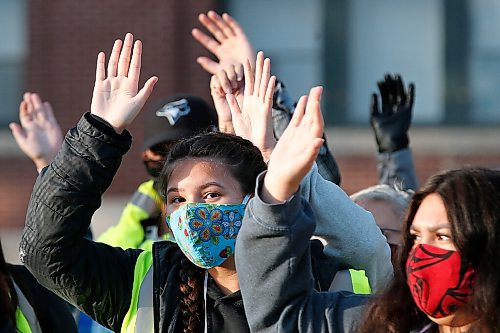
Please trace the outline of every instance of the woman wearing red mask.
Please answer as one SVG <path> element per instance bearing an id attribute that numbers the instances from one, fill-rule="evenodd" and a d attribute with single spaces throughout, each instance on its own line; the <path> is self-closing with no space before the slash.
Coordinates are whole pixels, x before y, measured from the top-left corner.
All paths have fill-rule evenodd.
<path id="1" fill-rule="evenodd" d="M 395 277 L 389 289 L 372 303 L 360 332 L 446 332 L 496 332 L 500 326 L 500 304 L 498 296 L 500 292 L 500 245 L 500 172 L 476 168 L 449 171 L 432 177 L 427 183 L 414 197 L 408 212 L 404 229 L 405 237 L 402 254 L 395 269 Z"/>
<path id="2" fill-rule="evenodd" d="M 289 186 L 283 182 L 264 184 L 260 193 L 261 201 L 254 200 L 249 204 L 248 211 L 267 212 L 274 218 L 265 220 L 254 214 L 247 214 L 242 224 L 236 248 L 236 262 L 243 300 L 248 310 L 247 317 L 252 332 L 260 333 L 275 332 L 339 332 L 346 321 L 338 320 L 338 313 L 358 324 L 357 331 L 363 333 L 487 333 L 500 332 L 500 278 L 500 171 L 477 168 L 467 168 L 442 173 L 430 178 L 426 185 L 414 195 L 405 220 L 401 255 L 396 261 L 394 278 L 387 290 L 367 303 L 365 310 L 349 305 L 349 295 L 345 294 L 340 303 L 337 293 L 314 292 L 307 244 L 315 225 L 313 214 L 306 204 L 301 204 L 297 195 L 290 196 Z M 268 170 L 267 179 L 275 179 Z M 271 197 L 265 193 L 279 193 Z"/>

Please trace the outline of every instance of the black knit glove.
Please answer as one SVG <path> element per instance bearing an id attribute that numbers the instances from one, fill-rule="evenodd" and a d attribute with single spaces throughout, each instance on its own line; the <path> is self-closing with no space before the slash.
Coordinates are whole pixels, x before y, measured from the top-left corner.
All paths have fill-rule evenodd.
<path id="1" fill-rule="evenodd" d="M 400 75 L 393 76 L 387 73 L 384 80 L 378 82 L 379 89 L 382 102 L 381 109 L 379 108 L 378 97 L 376 93 L 372 94 L 370 110 L 370 122 L 376 138 L 378 149 L 380 153 L 393 152 L 406 148 L 409 143 L 408 132 L 411 122 L 415 91 L 415 87 L 413 83 L 409 84 L 407 93 Z"/>

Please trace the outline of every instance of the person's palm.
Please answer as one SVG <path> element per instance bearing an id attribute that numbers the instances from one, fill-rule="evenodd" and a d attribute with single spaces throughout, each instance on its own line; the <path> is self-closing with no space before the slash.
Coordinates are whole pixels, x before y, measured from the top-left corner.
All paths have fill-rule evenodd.
<path id="1" fill-rule="evenodd" d="M 266 176 L 264 182 L 266 202 L 287 200 L 292 194 L 296 192 L 303 178 L 311 168 L 323 142 L 322 136 L 324 124 L 320 108 L 320 103 L 322 87 L 311 88 L 308 100 L 304 95 L 299 101 L 291 121 L 278 142 L 271 155 Z"/>
<path id="2" fill-rule="evenodd" d="M 62 135 L 61 130 L 53 114 L 52 108 L 48 102 L 43 103 L 37 94 L 26 93 L 23 100 L 20 105 L 20 113 L 19 111 L 20 124 L 14 123 L 10 124 L 11 131 L 19 147 L 35 164 L 38 170 L 49 164 L 53 159 L 60 148 L 62 143 Z"/>
<path id="3" fill-rule="evenodd" d="M 105 68 L 105 55 L 101 52 L 98 56 L 96 71 L 96 77 L 91 106 L 91 113 L 105 120 L 119 133 L 126 127 L 131 124 L 142 108 L 152 92 L 154 86 L 157 81 L 157 77 L 152 77 L 147 81 L 142 89 L 138 91 L 138 85 L 141 68 L 142 43 L 138 40 L 133 44 L 133 34 L 127 34 L 123 43 L 119 40 L 115 41 L 108 65 L 107 74 Z M 134 48 L 132 53 L 132 44 Z"/>
<path id="4" fill-rule="evenodd" d="M 212 38 L 198 29 L 193 29 L 192 34 L 195 39 L 218 58 L 218 62 L 214 61 L 210 58 L 201 56 L 197 58 L 197 62 L 210 74 L 215 74 L 222 70 L 226 70 L 231 66 L 238 66 L 236 73 L 242 75 L 242 71 L 241 64 L 244 64 L 248 59 L 251 63 L 255 63 L 255 53 L 251 44 L 240 25 L 228 14 L 223 14 L 222 17 L 212 11 L 206 14 L 200 14 L 199 20 L 202 24 L 212 35 Z M 243 79 L 240 75 L 239 80 Z"/>

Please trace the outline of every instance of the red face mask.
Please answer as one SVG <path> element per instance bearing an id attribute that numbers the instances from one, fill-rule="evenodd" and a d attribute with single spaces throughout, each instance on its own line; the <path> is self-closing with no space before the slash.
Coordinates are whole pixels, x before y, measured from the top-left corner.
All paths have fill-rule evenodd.
<path id="1" fill-rule="evenodd" d="M 470 266 L 462 262 L 460 255 L 457 251 L 451 251 L 429 245 L 421 244 L 414 247 L 408 257 L 406 264 L 407 282 L 414 300 L 419 309 L 428 315 L 434 318 L 441 318 L 452 314 L 455 312 L 469 300 L 473 293 L 473 285 L 474 269 Z"/>

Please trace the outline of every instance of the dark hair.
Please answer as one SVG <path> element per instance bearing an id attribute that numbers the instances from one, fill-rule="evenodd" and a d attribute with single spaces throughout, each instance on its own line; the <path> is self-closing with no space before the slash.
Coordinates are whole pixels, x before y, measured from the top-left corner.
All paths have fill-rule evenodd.
<path id="1" fill-rule="evenodd" d="M 161 182 L 161 191 L 164 198 L 166 197 L 166 191 L 171 174 L 177 161 L 195 158 L 205 158 L 225 164 L 231 174 L 239 183 L 243 193 L 253 193 L 257 175 L 266 169 L 266 165 L 258 148 L 249 141 L 238 136 L 217 132 L 209 132 L 178 141 L 171 149 L 160 176 Z M 203 271 L 184 257 L 181 261 L 181 267 L 179 272 L 181 293 L 180 300 L 184 333 L 201 331 L 203 304 L 202 287 Z"/>
<path id="2" fill-rule="evenodd" d="M 429 194 L 438 194 L 444 203 L 450 226 L 453 241 L 463 260 L 475 268 L 474 287 L 474 294 L 465 309 L 471 313 L 478 319 L 472 331 L 495 331 L 500 325 L 500 297 L 500 232 L 500 172 L 481 168 L 466 168 L 443 172 L 432 177 L 414 196 L 410 204 L 403 227 L 404 237 L 402 250 L 395 269 L 395 273 L 392 283 L 383 294 L 375 298 L 368 311 L 360 332 L 407 332 L 417 328 L 427 320 L 425 314 L 418 309 L 414 302 L 407 283 L 405 270 L 406 260 L 414 244 L 409 231 L 416 213 L 422 202 Z"/>
<path id="3" fill-rule="evenodd" d="M 16 325 L 16 320 L 15 313 L 17 308 L 18 302 L 17 295 L 14 289 L 10 276 L 7 264 L 5 261 L 1 241 L 0 239 L 0 321 L 4 323 L 7 322 L 11 322 L 13 327 L 17 326 Z"/>

